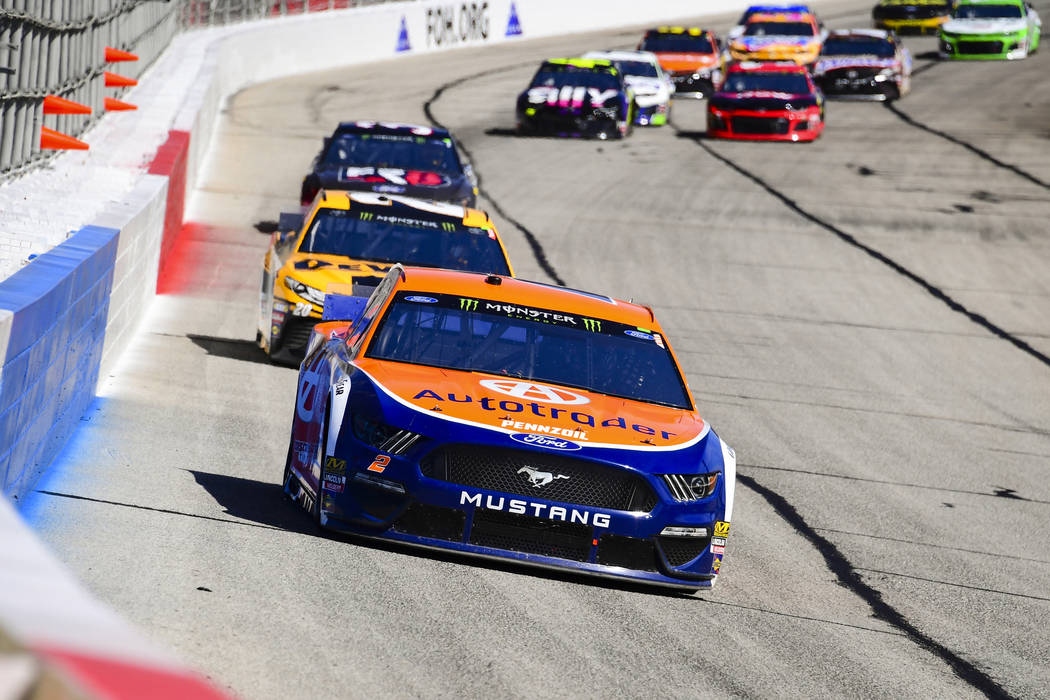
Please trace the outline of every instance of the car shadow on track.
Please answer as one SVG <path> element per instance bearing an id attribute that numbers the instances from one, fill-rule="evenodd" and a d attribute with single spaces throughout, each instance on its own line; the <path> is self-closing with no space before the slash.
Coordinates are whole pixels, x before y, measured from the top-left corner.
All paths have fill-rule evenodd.
<path id="1" fill-rule="evenodd" d="M 208 355 L 262 364 L 270 365 L 271 363 L 267 355 L 255 342 L 241 339 L 233 339 L 191 334 L 186 335 L 194 344 L 206 351 Z"/>
<path id="2" fill-rule="evenodd" d="M 285 497 L 280 484 L 188 469 L 197 483 L 209 493 L 228 515 L 266 527 L 281 529 L 303 535 L 315 536 L 381 551 L 417 558 L 476 567 L 556 581 L 588 585 L 593 587 L 665 597 L 702 599 L 686 592 L 622 580 L 601 578 L 568 570 L 544 569 L 508 561 L 481 558 L 445 550 L 425 548 L 402 543 L 332 532 L 318 528 L 300 508 Z"/>

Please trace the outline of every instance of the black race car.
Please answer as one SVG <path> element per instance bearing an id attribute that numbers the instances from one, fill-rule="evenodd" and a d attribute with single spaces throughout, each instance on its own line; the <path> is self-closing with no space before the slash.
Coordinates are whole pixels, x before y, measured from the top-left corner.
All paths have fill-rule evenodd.
<path id="1" fill-rule="evenodd" d="M 910 86 L 912 63 L 911 54 L 896 37 L 893 32 L 875 29 L 833 30 L 826 39 L 813 71 L 813 78 L 826 96 L 835 98 L 861 100 L 894 100 L 908 93 Z"/>
<path id="2" fill-rule="evenodd" d="M 357 121 L 340 123 L 331 137 L 327 137 L 302 185 L 301 203 L 308 206 L 321 189 L 367 191 L 451 202 L 472 207 L 476 204 L 477 182 L 470 165 L 460 158 L 454 140 L 446 129 L 382 122 Z"/>
<path id="3" fill-rule="evenodd" d="M 633 90 L 626 84 L 623 74 L 609 60 L 570 58 L 544 60 L 527 89 L 519 95 L 516 108 L 518 133 L 524 135 L 541 133 L 570 136 L 589 136 L 601 139 L 625 137 L 629 132 L 633 121 L 635 108 Z"/>

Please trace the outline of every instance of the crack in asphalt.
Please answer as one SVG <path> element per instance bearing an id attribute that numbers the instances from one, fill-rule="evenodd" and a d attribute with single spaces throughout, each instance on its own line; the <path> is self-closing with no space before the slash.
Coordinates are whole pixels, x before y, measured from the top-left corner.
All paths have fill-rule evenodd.
<path id="1" fill-rule="evenodd" d="M 969 661 L 923 632 L 904 615 L 882 598 L 882 593 L 867 583 L 836 545 L 818 533 L 786 498 L 751 477 L 737 473 L 737 481 L 763 498 L 774 510 L 782 518 L 815 547 L 824 558 L 826 566 L 836 577 L 839 583 L 867 603 L 874 616 L 904 633 L 912 642 L 925 649 L 949 665 L 958 677 L 972 687 L 991 698 L 1010 698 L 1014 697 L 1002 686 L 973 662 Z"/>
<path id="2" fill-rule="evenodd" d="M 709 155 L 744 177 L 780 201 L 788 208 L 803 218 L 833 234 L 842 241 L 866 254 L 924 290 L 951 310 L 1026 353 L 1046 366 L 1050 368 L 1050 357 L 1040 351 L 1016 335 L 994 323 L 981 314 L 971 310 L 934 284 L 877 249 L 861 241 L 853 235 L 805 209 L 793 199 L 758 176 L 719 152 L 689 132 L 684 131 L 675 125 L 670 124 L 677 134 L 692 141 Z"/>
<path id="3" fill-rule="evenodd" d="M 914 127 L 969 150 L 980 158 L 998 167 L 1013 173 L 1040 187 L 1050 190 L 1050 184 L 1017 166 L 1001 160 L 984 150 L 964 140 L 920 122 L 903 112 L 892 102 L 884 102 L 884 107 L 904 122 Z"/>
<path id="4" fill-rule="evenodd" d="M 982 557 L 993 557 L 1001 559 L 1007 559 L 1042 564 L 1050 564 L 1050 561 L 1034 558 L 1008 554 L 998 551 L 993 552 L 973 549 L 972 547 L 957 547 L 901 538 L 829 528 L 813 527 L 817 531 L 884 541 L 910 545 L 918 547 L 931 548 L 964 553 L 970 555 Z"/>
<path id="5" fill-rule="evenodd" d="M 901 578 L 914 580 L 946 586 L 966 589 L 1012 597 L 1022 598 L 1050 602 L 1050 598 L 984 587 L 981 587 L 929 578 L 889 571 L 860 567 L 856 567 L 856 571 L 861 571 L 883 575 L 896 578 Z"/>
<path id="6" fill-rule="evenodd" d="M 566 283 L 552 265 L 542 244 L 536 235 L 517 219 L 511 216 L 483 186 L 481 173 L 475 169 L 475 173 L 478 183 L 479 194 L 491 203 L 496 212 L 521 232 L 530 247 L 536 261 L 548 277 L 559 285 L 566 287 Z M 433 114 L 432 106 L 446 90 L 475 79 L 520 68 L 520 64 L 484 70 L 440 85 L 423 105 L 424 114 L 433 127 L 446 128 Z M 465 145 L 457 141 L 461 150 L 465 153 L 469 161 L 473 163 L 475 158 Z"/>

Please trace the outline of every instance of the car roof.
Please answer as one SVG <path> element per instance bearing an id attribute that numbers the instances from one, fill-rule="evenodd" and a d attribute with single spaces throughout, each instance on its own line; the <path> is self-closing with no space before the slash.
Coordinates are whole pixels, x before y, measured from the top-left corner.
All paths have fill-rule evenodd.
<path id="1" fill-rule="evenodd" d="M 439 138 L 447 138 L 451 135 L 447 129 L 422 125 L 405 124 L 392 122 L 361 121 L 340 122 L 332 136 L 350 133 L 369 133 L 393 135 L 431 136 Z"/>
<path id="2" fill-rule="evenodd" d="M 701 28 L 697 27 L 667 26 L 661 26 L 646 31 L 646 36 L 654 34 L 689 35 L 689 36 L 700 37 L 710 35 L 710 32 Z"/>
<path id="3" fill-rule="evenodd" d="M 405 267 L 397 289 L 418 292 L 446 293 L 479 298 L 503 303 L 536 307 L 614 321 L 652 331 L 662 330 L 648 307 L 584 291 L 542 283 L 494 275 L 431 268 Z"/>
<path id="4" fill-rule="evenodd" d="M 850 36 L 877 38 L 884 39 L 888 39 L 890 35 L 889 31 L 878 29 L 849 29 L 847 30 L 834 30 L 830 31 L 827 38 L 838 37 L 852 37 Z"/>
<path id="5" fill-rule="evenodd" d="M 746 13 L 751 14 L 757 13 L 798 12 L 811 13 L 811 9 L 806 5 L 752 5 L 747 8 Z"/>
<path id="6" fill-rule="evenodd" d="M 806 75 L 808 72 L 807 68 L 798 64 L 793 61 L 744 61 L 731 64 L 727 67 L 727 73 L 768 72 L 773 72 L 794 73 Z"/>
<path id="7" fill-rule="evenodd" d="M 797 12 L 778 12 L 774 13 L 757 13 L 748 18 L 747 24 L 762 22 L 809 22 L 816 23 L 815 17 L 811 13 Z"/>
<path id="8" fill-rule="evenodd" d="M 494 228 L 492 221 L 485 212 L 449 202 L 439 202 L 398 195 L 359 191 L 349 191 L 325 189 L 320 192 L 315 201 L 317 209 L 326 209 L 349 210 L 356 206 L 366 208 L 389 206 L 402 210 L 406 207 L 437 216 L 459 221 L 468 226 L 490 229 Z"/>
<path id="9" fill-rule="evenodd" d="M 602 59 L 610 61 L 640 61 L 652 63 L 658 65 L 658 60 L 655 53 L 648 51 L 624 50 L 609 50 L 605 51 L 590 51 L 584 54 L 582 58 L 595 59 Z"/>

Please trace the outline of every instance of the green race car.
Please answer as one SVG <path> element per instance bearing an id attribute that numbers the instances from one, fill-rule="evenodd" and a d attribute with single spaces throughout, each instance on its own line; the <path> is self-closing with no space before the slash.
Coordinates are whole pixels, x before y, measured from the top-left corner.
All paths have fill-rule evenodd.
<path id="1" fill-rule="evenodd" d="M 1023 0 L 962 0 L 956 7 L 950 20 L 942 25 L 940 31 L 940 55 L 945 58 L 960 59 L 1022 59 L 1038 49 L 1041 30 L 1041 20 L 1031 4 Z"/>

